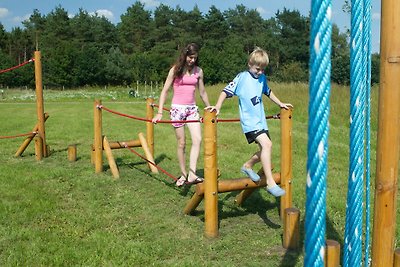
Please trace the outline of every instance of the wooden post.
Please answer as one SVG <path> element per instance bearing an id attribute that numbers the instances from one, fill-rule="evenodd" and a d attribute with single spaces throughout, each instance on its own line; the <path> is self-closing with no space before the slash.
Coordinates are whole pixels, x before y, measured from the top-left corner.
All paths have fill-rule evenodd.
<path id="1" fill-rule="evenodd" d="M 17 151 L 16 150 L 15 157 L 18 157 L 22 155 L 22 154 L 33 139 L 36 136 L 34 135 L 30 136 L 28 136 L 24 141 Z M 36 132 L 38 131 L 39 123 L 36 123 L 36 124 L 32 130 L 32 132 Z M 44 115 L 44 120 L 46 121 L 49 116 L 46 112 Z"/>
<path id="2" fill-rule="evenodd" d="M 184 209 L 184 214 L 188 215 L 192 213 L 197 207 L 203 199 L 204 198 L 204 194 L 199 195 L 196 193 L 195 193 L 187 204 L 185 208 Z"/>
<path id="3" fill-rule="evenodd" d="M 154 159 L 154 124 L 151 122 L 146 122 L 146 138 L 149 150 L 149 151 Z M 154 99 L 152 98 L 147 98 L 146 103 L 146 118 L 151 121 L 154 116 L 154 110 L 152 104 L 153 106 Z"/>
<path id="4" fill-rule="evenodd" d="M 340 265 L 340 245 L 337 241 L 333 240 L 326 240 L 326 247 L 324 263 L 325 261 L 325 267 L 339 267 Z M 367 262 L 366 264 L 365 262 L 365 266 L 368 266 Z"/>
<path id="5" fill-rule="evenodd" d="M 102 128 L 102 112 L 101 108 L 99 108 L 101 105 L 101 100 L 96 100 L 94 103 L 94 144 L 95 150 L 94 157 L 95 169 L 95 173 L 99 173 L 103 171 L 103 159 Z"/>
<path id="6" fill-rule="evenodd" d="M 246 188 L 241 191 L 236 197 L 235 199 L 235 203 L 239 206 L 258 188 L 262 187 L 266 187 L 267 183 L 266 182 L 266 177 L 262 168 L 258 173 L 259 177 L 261 178 L 259 183 L 255 184 L 254 182 L 250 182 L 250 185 L 246 185 Z M 275 182 L 278 184 L 281 182 L 280 173 L 273 173 L 273 177 Z M 220 193 L 221 191 L 221 187 L 223 188 L 224 185 L 221 185 L 221 180 L 218 185 L 218 189 Z"/>
<path id="7" fill-rule="evenodd" d="M 113 157 L 111 147 L 110 149 L 109 143 L 106 137 L 107 136 L 104 136 L 103 141 L 104 150 L 108 161 L 111 172 L 114 178 L 115 179 L 119 179 L 120 177 L 118 168 Z"/>
<path id="8" fill-rule="evenodd" d="M 372 259 L 371 266 L 375 267 L 380 266 L 384 267 L 393 266 L 394 256 L 394 248 L 396 228 L 397 197 L 398 185 L 398 171 L 400 136 L 400 126 L 399 122 L 400 112 L 400 106 L 398 105 L 400 98 L 400 36 L 399 32 L 400 26 L 400 1 L 396 0 L 381 0 L 381 7 L 380 65 L 380 76 L 378 118 L 378 130 L 376 160 L 375 194 L 372 247 Z"/>
<path id="9" fill-rule="evenodd" d="M 147 164 L 152 172 L 153 173 L 158 173 L 158 171 L 157 167 L 154 166 L 155 162 L 153 157 L 148 146 L 147 145 L 146 139 L 143 134 L 144 133 L 139 133 L 138 135 L 144 151 L 146 156 L 146 158 L 148 161 L 154 163 L 152 164 L 150 163 Z"/>
<path id="10" fill-rule="evenodd" d="M 300 237 L 299 225 L 300 221 L 300 213 L 299 209 L 295 208 L 286 208 L 284 214 L 284 224 L 283 243 L 283 247 L 287 249 L 299 249 Z"/>
<path id="11" fill-rule="evenodd" d="M 69 145 L 67 151 L 68 156 L 68 160 L 71 162 L 73 162 L 77 160 L 77 148 L 76 144 L 71 144 L 73 145 Z"/>
<path id="12" fill-rule="evenodd" d="M 41 56 L 41 52 L 39 51 L 35 51 L 34 56 L 35 73 L 36 95 L 37 110 L 38 126 L 38 133 L 39 135 L 42 139 L 42 153 L 44 157 L 47 157 L 46 141 L 45 130 L 44 107 L 43 95 L 42 72 Z"/>
<path id="13" fill-rule="evenodd" d="M 280 168 L 281 172 L 281 181 L 280 186 L 286 191 L 285 195 L 281 197 L 280 212 L 281 216 L 287 208 L 292 207 L 292 186 L 291 186 L 293 174 L 292 173 L 292 110 L 281 109 L 280 115 L 281 129 L 281 164 Z"/>
<path id="14" fill-rule="evenodd" d="M 35 156 L 37 161 L 42 160 L 43 156 L 43 142 L 41 137 L 40 136 L 36 136 L 35 139 Z"/>
<path id="15" fill-rule="evenodd" d="M 142 146 L 140 140 L 138 139 L 134 140 L 124 141 L 108 141 L 109 145 L 111 149 L 122 149 L 127 147 L 125 146 L 132 147 L 140 147 Z M 94 151 L 95 150 L 94 145 L 91 145 L 92 151 Z"/>
<path id="16" fill-rule="evenodd" d="M 243 190 L 235 197 L 235 201 L 236 205 L 241 206 L 246 199 L 257 189 L 255 188 L 249 188 L 244 190 Z"/>
<path id="17" fill-rule="evenodd" d="M 397 248 L 394 252 L 394 267 L 400 267 L 400 248 Z"/>
<path id="18" fill-rule="evenodd" d="M 217 174 L 217 126 L 216 113 L 214 112 L 205 111 L 204 114 L 204 173 L 205 181 L 204 179 L 205 219 L 205 236 L 209 238 L 213 238 L 218 236 L 218 197 Z"/>

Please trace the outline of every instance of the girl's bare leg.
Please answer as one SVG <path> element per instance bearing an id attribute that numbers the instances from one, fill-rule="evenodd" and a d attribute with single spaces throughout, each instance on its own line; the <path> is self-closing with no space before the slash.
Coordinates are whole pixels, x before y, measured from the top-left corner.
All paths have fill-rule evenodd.
<path id="1" fill-rule="evenodd" d="M 197 123 L 188 123 L 187 125 L 189 129 L 191 137 L 192 143 L 190 151 L 189 167 L 188 182 L 193 182 L 197 177 L 196 173 L 197 167 L 197 163 L 199 156 L 202 138 L 201 131 L 201 127 L 200 123 L 195 122 Z"/>
<path id="2" fill-rule="evenodd" d="M 184 126 L 177 128 L 175 128 L 175 132 L 177 141 L 177 154 L 179 165 L 182 175 L 184 175 L 186 177 L 187 174 L 185 162 L 185 148 L 186 144 L 185 139 L 185 133 Z"/>

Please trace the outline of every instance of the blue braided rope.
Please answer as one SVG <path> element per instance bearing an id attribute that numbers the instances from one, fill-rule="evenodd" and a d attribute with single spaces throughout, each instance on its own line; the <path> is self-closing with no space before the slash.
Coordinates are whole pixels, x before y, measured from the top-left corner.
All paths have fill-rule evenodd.
<path id="1" fill-rule="evenodd" d="M 369 266 L 369 254 L 370 232 L 370 168 L 371 146 L 370 147 L 371 139 L 370 125 L 371 103 L 371 38 L 371 8 L 372 10 L 371 0 L 364 0 L 364 26 L 364 42 L 365 50 L 366 54 L 364 58 L 367 62 L 366 81 L 366 109 L 365 113 L 366 119 L 366 155 L 365 188 L 366 192 L 365 193 L 365 219 L 366 223 L 365 228 L 365 237 L 364 260 L 364 266 Z"/>
<path id="2" fill-rule="evenodd" d="M 316 0 L 312 1 L 311 14 L 310 53 L 309 117 L 308 136 L 307 182 L 306 191 L 307 198 L 306 203 L 305 226 L 305 253 L 304 266 L 324 266 L 325 242 L 326 220 L 326 184 L 328 145 L 329 126 L 328 121 L 330 109 L 329 102 L 330 93 L 331 53 L 331 34 L 332 30 L 331 15 L 331 0 Z"/>
<path id="3" fill-rule="evenodd" d="M 364 8 L 362 0 L 352 0 L 351 9 L 350 69 L 350 158 L 348 182 L 348 187 L 344 249 L 343 266 L 348 267 L 361 266 L 362 262 L 362 216 L 363 186 L 364 164 L 364 132 L 365 126 L 364 121 L 364 103 L 365 95 L 363 92 L 365 88 L 365 76 L 363 72 L 363 51 L 364 49 L 362 32 L 363 28 L 363 18 Z"/>

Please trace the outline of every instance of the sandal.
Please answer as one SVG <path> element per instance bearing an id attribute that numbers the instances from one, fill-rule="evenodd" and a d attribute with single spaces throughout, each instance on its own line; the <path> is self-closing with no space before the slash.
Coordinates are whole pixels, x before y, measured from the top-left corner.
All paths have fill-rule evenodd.
<path id="1" fill-rule="evenodd" d="M 192 181 L 187 180 L 186 184 L 190 185 L 195 184 L 201 183 L 204 182 L 204 178 L 200 177 L 196 177 L 196 179 Z"/>
<path id="2" fill-rule="evenodd" d="M 256 183 L 260 181 L 260 176 L 256 173 L 251 168 L 247 168 L 244 166 L 242 166 L 241 169 L 241 171 L 249 177 L 252 181 Z"/>
<path id="3" fill-rule="evenodd" d="M 184 185 L 186 182 L 186 177 L 183 175 L 182 174 L 178 180 L 176 180 L 176 186 L 180 187 Z"/>
<path id="4" fill-rule="evenodd" d="M 276 197 L 279 197 L 285 195 L 285 190 L 283 190 L 280 186 L 276 185 L 273 186 L 269 188 L 269 187 L 266 188 L 267 192 Z"/>

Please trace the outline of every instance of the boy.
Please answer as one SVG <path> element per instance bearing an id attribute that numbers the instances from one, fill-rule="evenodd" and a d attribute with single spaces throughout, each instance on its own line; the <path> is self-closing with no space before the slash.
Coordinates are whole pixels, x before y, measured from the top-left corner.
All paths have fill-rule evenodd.
<path id="1" fill-rule="evenodd" d="M 253 181 L 257 183 L 260 179 L 259 175 L 253 171 L 253 166 L 257 163 L 261 161 L 263 169 L 267 179 L 267 186 L 266 190 L 275 197 L 279 197 L 285 194 L 285 191 L 274 181 L 271 168 L 271 161 L 272 143 L 270 139 L 262 99 L 262 94 L 266 95 L 281 108 L 289 109 L 292 105 L 288 103 L 283 103 L 276 97 L 268 86 L 266 76 L 263 71 L 269 62 L 268 54 L 262 49 L 257 47 L 250 55 L 248 61 L 248 70 L 240 73 L 222 91 L 215 106 L 205 108 L 211 111 L 215 110 L 219 114 L 221 106 L 225 99 L 235 95 L 239 97 L 239 109 L 241 126 L 244 133 L 249 144 L 254 142 L 258 144 L 259 150 L 241 167 L 241 171 L 249 177 Z"/>

